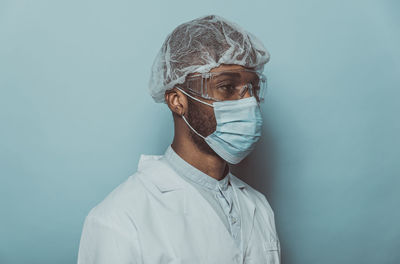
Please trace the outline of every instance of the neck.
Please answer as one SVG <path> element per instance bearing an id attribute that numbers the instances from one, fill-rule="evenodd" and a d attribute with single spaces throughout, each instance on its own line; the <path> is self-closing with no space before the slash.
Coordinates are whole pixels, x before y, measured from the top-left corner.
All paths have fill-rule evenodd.
<path id="1" fill-rule="evenodd" d="M 219 180 L 223 179 L 229 170 L 228 164 L 223 159 L 216 155 L 208 154 L 203 152 L 190 140 L 186 137 L 180 137 L 176 135 L 175 136 L 171 146 L 176 153 L 183 159 L 191 165 L 206 174 L 215 179 Z"/>

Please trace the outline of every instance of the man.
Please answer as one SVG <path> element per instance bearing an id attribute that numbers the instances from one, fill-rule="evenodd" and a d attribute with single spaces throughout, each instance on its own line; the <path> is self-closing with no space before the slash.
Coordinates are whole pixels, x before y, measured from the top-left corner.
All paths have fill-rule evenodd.
<path id="1" fill-rule="evenodd" d="M 85 221 L 80 244 L 78 264 L 167 263 L 205 263 L 226 264 L 234 263 L 273 264 L 280 263 L 280 246 L 274 223 L 274 214 L 265 196 L 232 174 L 227 164 L 237 164 L 250 153 L 261 134 L 262 121 L 259 104 L 263 99 L 263 91 L 266 85 L 262 71 L 269 58 L 269 54 L 257 38 L 237 25 L 217 16 L 212 15 L 192 20 L 177 27 L 166 39 L 153 65 L 150 87 L 150 92 L 155 101 L 166 103 L 173 114 L 175 133 L 173 142 L 162 156 L 141 156 L 137 172 L 120 185 L 89 213 Z"/>

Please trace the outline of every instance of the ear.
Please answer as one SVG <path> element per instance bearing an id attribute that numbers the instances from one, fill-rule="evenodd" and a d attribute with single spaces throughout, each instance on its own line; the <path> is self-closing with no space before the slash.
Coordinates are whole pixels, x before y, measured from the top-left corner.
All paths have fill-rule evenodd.
<path id="1" fill-rule="evenodd" d="M 188 107 L 188 103 L 186 95 L 185 95 L 180 91 L 174 87 L 174 88 L 165 92 L 165 101 L 172 112 L 180 116 L 184 115 L 187 111 Z"/>

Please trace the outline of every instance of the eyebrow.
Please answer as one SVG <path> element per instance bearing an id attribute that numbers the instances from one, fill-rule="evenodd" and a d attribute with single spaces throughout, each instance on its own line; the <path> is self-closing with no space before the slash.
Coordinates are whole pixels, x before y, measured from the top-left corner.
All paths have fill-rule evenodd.
<path id="1" fill-rule="evenodd" d="M 217 75 L 213 78 L 217 81 L 221 80 L 222 82 L 223 77 L 228 77 L 234 79 L 239 79 L 243 76 L 238 72 L 220 72 L 222 73 Z M 254 77 L 250 78 L 250 82 L 251 81 L 259 80 L 259 78 L 256 74 Z"/>
<path id="2" fill-rule="evenodd" d="M 237 72 L 221 72 L 221 73 L 215 76 L 215 78 L 224 77 L 222 76 L 227 76 L 236 78 L 240 78 L 241 76 L 241 74 Z"/>

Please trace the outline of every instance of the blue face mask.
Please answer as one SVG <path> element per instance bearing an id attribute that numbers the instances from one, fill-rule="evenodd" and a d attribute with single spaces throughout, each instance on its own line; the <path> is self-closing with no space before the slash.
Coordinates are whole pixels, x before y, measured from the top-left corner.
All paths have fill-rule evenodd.
<path id="1" fill-rule="evenodd" d="M 193 129 L 184 116 L 182 116 L 183 119 L 192 131 L 204 139 L 207 144 L 223 159 L 229 163 L 236 164 L 243 160 L 254 148 L 261 135 L 262 120 L 260 108 L 254 96 L 242 99 L 229 101 L 221 101 L 210 104 L 202 101 L 190 95 L 184 91 L 178 88 L 182 92 L 194 100 L 210 106 L 214 108 L 214 112 L 217 124 L 216 129 L 212 134 L 206 137 L 203 136 Z"/>

